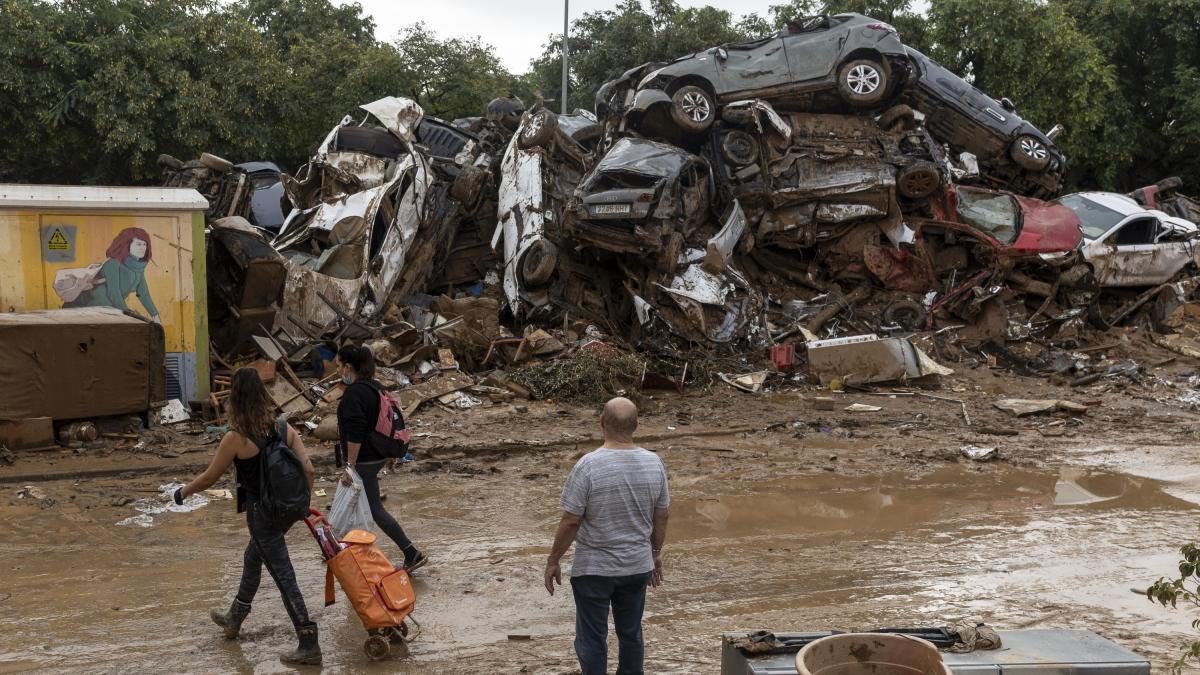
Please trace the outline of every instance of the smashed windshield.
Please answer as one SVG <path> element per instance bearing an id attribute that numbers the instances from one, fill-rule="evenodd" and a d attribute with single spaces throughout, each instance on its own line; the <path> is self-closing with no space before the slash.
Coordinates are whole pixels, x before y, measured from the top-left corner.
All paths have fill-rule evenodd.
<path id="1" fill-rule="evenodd" d="M 1003 243 L 1013 243 L 1016 239 L 1019 227 L 1019 208 L 1015 199 L 1008 195 L 959 187 L 957 191 L 958 199 L 958 214 L 962 221 L 971 225 Z"/>
<path id="2" fill-rule="evenodd" d="M 1081 195 L 1075 194 L 1062 197 L 1054 201 L 1072 210 L 1080 220 L 1082 233 L 1085 238 L 1091 240 L 1098 239 L 1125 218 L 1121 213 L 1106 207 Z"/>

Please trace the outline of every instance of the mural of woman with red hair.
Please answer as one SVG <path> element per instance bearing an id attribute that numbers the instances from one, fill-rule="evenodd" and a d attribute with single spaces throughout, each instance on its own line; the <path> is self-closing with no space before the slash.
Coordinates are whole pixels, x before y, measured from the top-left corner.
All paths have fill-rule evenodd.
<path id="1" fill-rule="evenodd" d="M 145 276 L 145 268 L 152 258 L 151 242 L 148 233 L 141 228 L 132 227 L 121 230 L 106 250 L 107 259 L 100 267 L 90 289 L 82 291 L 74 300 L 64 303 L 63 307 L 80 307 L 107 306 L 127 311 L 126 298 L 133 292 L 154 322 L 161 323 L 158 311 L 150 295 Z"/>

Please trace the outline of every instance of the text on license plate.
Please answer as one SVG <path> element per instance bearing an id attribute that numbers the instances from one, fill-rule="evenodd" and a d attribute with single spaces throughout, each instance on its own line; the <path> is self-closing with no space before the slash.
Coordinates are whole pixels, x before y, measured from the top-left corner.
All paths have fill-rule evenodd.
<path id="1" fill-rule="evenodd" d="M 592 215 L 599 215 L 626 214 L 630 213 L 631 208 L 629 204 L 600 204 L 592 206 Z"/>

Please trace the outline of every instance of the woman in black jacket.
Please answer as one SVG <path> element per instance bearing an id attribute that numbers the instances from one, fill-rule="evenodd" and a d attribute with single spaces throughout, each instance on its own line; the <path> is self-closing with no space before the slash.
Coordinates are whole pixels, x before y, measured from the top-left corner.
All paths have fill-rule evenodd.
<path id="1" fill-rule="evenodd" d="M 413 545 L 400 525 L 382 505 L 378 477 L 386 459 L 372 443 L 372 435 L 379 413 L 381 385 L 375 379 L 375 362 L 372 352 L 366 347 L 347 345 L 339 350 L 338 361 L 346 389 L 339 403 L 337 414 L 341 445 L 345 452 L 347 465 L 355 469 L 361 479 L 374 521 L 401 549 L 405 557 L 405 566 L 410 572 L 426 564 L 429 559 Z M 342 484 L 350 485 L 351 481 L 347 473 L 342 479 Z"/>

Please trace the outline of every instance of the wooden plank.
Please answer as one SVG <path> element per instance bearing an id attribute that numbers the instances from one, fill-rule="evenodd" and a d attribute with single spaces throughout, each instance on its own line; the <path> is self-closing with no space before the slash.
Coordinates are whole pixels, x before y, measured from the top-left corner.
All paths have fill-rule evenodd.
<path id="1" fill-rule="evenodd" d="M 28 450 L 54 448 L 58 447 L 54 434 L 52 417 L 39 417 L 17 420 L 0 420 L 0 443 L 12 450 Z"/>

